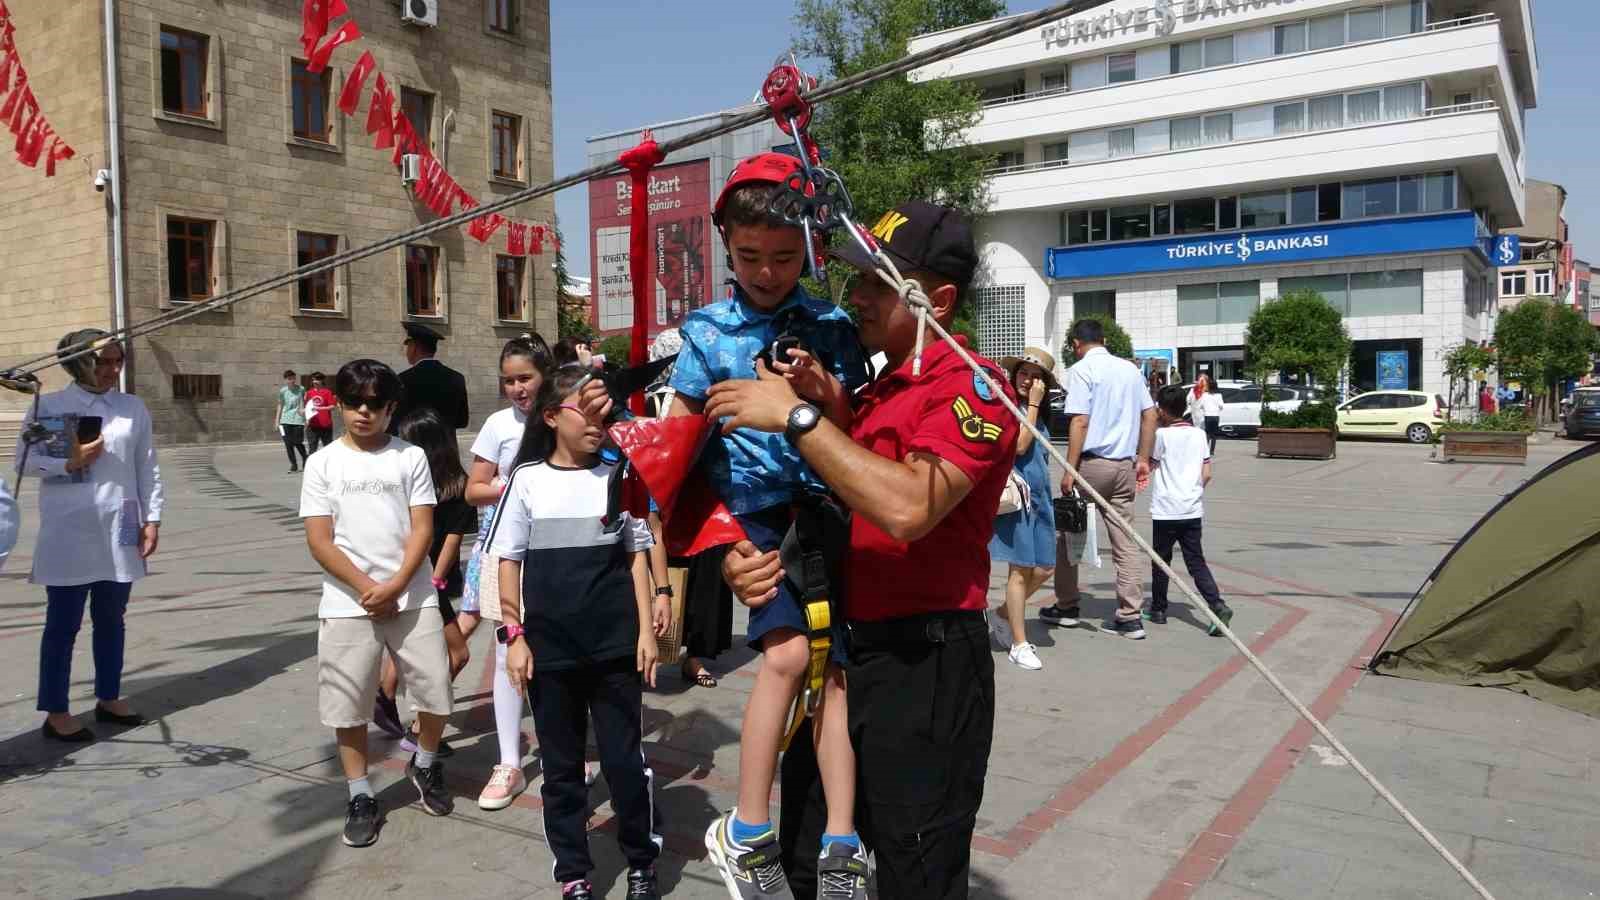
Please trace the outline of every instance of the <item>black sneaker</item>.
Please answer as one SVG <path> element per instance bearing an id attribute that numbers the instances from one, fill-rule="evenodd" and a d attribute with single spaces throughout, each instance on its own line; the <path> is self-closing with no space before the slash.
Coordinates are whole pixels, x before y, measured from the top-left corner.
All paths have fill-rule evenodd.
<path id="1" fill-rule="evenodd" d="M 1146 634 L 1140 618 L 1125 620 L 1114 618 L 1109 621 L 1104 629 L 1131 639 L 1144 639 Z"/>
<path id="2" fill-rule="evenodd" d="M 1168 624 L 1168 614 L 1164 608 L 1159 609 L 1151 607 L 1146 609 L 1143 615 L 1145 619 L 1154 624 L 1163 625 Z"/>
<path id="3" fill-rule="evenodd" d="M 395 698 L 386 696 L 379 690 L 375 704 L 372 722 L 382 731 L 392 737 L 397 738 L 406 737 L 408 733 L 400 721 Z"/>
<path id="4" fill-rule="evenodd" d="M 371 795 L 361 794 L 350 800 L 348 805 L 346 822 L 342 838 L 344 845 L 351 847 L 365 847 L 374 844 L 377 839 L 382 819 L 377 802 Z"/>
<path id="5" fill-rule="evenodd" d="M 562 900 L 594 900 L 593 886 L 586 878 L 564 884 L 562 891 Z"/>
<path id="6" fill-rule="evenodd" d="M 630 869 L 627 874 L 628 891 L 626 897 L 630 900 L 660 900 L 660 893 L 654 867 L 643 869 Z"/>
<path id="7" fill-rule="evenodd" d="M 1231 621 L 1233 617 L 1233 611 L 1224 603 L 1218 603 L 1220 604 L 1212 610 L 1224 625 L 1231 625 Z M 1214 637 L 1221 636 L 1221 630 L 1214 624 L 1208 627 L 1207 634 Z"/>
<path id="8" fill-rule="evenodd" d="M 415 755 L 407 762 L 406 773 L 411 783 L 419 792 L 421 803 L 425 812 L 434 816 L 448 816 L 453 810 L 453 799 L 446 789 L 443 763 L 436 758 L 432 766 L 426 770 L 417 768 Z"/>
<path id="9" fill-rule="evenodd" d="M 1063 608 L 1053 604 L 1042 607 L 1039 614 L 1039 618 L 1044 624 L 1059 627 L 1075 627 L 1079 624 L 1080 612 L 1078 605 Z"/>
<path id="10" fill-rule="evenodd" d="M 835 842 L 828 845 L 819 858 L 817 870 L 819 900 L 868 900 L 867 887 L 869 868 L 865 850 L 858 845 Z"/>

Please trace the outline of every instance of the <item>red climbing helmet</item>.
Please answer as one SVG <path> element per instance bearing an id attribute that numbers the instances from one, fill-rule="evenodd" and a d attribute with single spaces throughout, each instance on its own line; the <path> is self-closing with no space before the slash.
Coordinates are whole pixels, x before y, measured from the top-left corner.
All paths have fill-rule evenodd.
<path id="1" fill-rule="evenodd" d="M 797 157 L 777 152 L 762 152 L 740 161 L 734 168 L 717 198 L 712 217 L 715 224 L 721 227 L 724 204 L 733 190 L 747 185 L 761 183 L 782 184 L 794 173 L 802 171 L 801 161 Z"/>

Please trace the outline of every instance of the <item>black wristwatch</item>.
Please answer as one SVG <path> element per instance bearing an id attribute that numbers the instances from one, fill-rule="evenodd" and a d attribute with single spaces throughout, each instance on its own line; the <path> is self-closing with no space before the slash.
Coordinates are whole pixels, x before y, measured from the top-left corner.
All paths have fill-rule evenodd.
<path id="1" fill-rule="evenodd" d="M 664 596 L 670 599 L 675 595 L 673 589 L 670 585 L 666 585 L 655 588 L 655 594 L 658 596 Z"/>
<path id="2" fill-rule="evenodd" d="M 790 411 L 784 433 L 790 443 L 795 443 L 799 437 L 815 429 L 821 420 L 821 412 L 817 407 L 809 403 L 800 403 Z"/>

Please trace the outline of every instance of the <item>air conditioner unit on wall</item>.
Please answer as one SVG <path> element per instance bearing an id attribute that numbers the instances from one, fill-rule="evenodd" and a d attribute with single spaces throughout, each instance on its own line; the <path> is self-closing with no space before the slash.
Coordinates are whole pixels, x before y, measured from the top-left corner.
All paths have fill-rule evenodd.
<path id="1" fill-rule="evenodd" d="M 420 173 L 422 158 L 419 154 L 404 154 L 401 158 L 401 172 L 402 182 L 408 186 L 417 182 L 420 178 Z"/>
<path id="2" fill-rule="evenodd" d="M 402 21 L 408 24 L 430 27 L 438 27 L 439 0 L 400 0 Z"/>

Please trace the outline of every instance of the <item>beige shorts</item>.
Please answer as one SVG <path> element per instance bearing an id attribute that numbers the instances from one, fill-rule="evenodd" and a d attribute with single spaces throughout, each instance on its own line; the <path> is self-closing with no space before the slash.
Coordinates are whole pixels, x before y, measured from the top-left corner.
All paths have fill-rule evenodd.
<path id="1" fill-rule="evenodd" d="M 396 657 L 401 685 L 414 711 L 443 715 L 451 714 L 453 699 L 448 654 L 443 635 L 443 619 L 435 607 L 405 611 L 385 620 L 362 617 L 321 619 L 318 640 L 319 709 L 322 723 L 336 729 L 367 725 L 377 696 L 381 660 L 385 647 Z"/>

